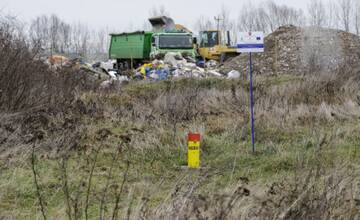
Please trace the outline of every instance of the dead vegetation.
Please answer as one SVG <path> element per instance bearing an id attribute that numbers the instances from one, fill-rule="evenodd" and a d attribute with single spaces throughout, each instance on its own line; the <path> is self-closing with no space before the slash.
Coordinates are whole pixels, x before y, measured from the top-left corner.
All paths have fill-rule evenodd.
<path id="1" fill-rule="evenodd" d="M 75 94 L 82 90 L 95 88 L 96 84 L 85 72 L 74 73 L 73 69 L 63 69 L 60 71 L 54 71 L 37 58 L 41 48 L 36 46 L 30 47 L 25 38 L 19 29 L 15 28 L 13 24 L 8 21 L 1 20 L 0 27 L 0 89 L 0 109 L 4 112 L 10 112 L 25 111 L 34 108 L 39 108 L 49 107 L 58 108 L 62 106 L 71 104 L 75 99 Z"/>
<path id="2" fill-rule="evenodd" d="M 167 219 L 171 218 L 186 219 L 272 219 L 276 218 L 291 219 L 325 219 L 343 217 L 356 219 L 359 211 L 358 198 L 359 192 L 358 153 L 358 126 L 351 125 L 359 119 L 358 86 L 352 79 L 358 75 L 352 74 L 330 77 L 312 77 L 300 78 L 291 76 L 275 77 L 258 77 L 256 83 L 256 113 L 258 156 L 252 159 L 247 149 L 249 141 L 248 85 L 236 81 L 202 80 L 197 81 L 186 79 L 174 82 L 152 83 L 134 83 L 110 92 L 99 94 L 91 92 L 83 94 L 78 101 L 83 113 L 80 118 L 72 122 L 67 119 L 50 116 L 39 125 L 38 129 L 45 131 L 36 148 L 39 157 L 48 158 L 43 161 L 37 160 L 37 167 L 47 166 L 59 171 L 54 174 L 46 174 L 44 168 L 39 170 L 39 184 L 46 206 L 46 216 L 51 217 L 66 213 L 69 219 L 94 219 L 101 215 L 103 219 Z M 206 169 L 196 172 L 181 171 L 178 167 L 185 164 L 186 153 L 183 138 L 188 130 L 199 130 L 204 135 L 203 146 L 203 165 Z M 52 144 L 66 154 L 49 154 L 44 151 L 47 141 L 53 137 L 49 131 L 55 120 L 62 127 L 67 126 L 74 134 L 55 132 L 62 136 Z M 58 190 L 56 197 L 63 197 L 63 205 L 56 204 L 49 194 L 53 187 Z M 3 160 L 18 164 L 17 158 L 25 152 L 20 152 L 12 157 L 7 157 Z M 259 177 L 259 173 L 278 176 L 275 178 Z M 256 181 L 265 178 L 266 185 Z M 53 211 L 54 207 L 62 207 L 60 211 Z M 188 103 L 195 107 L 189 112 Z M 194 98 L 194 91 L 202 98 Z M 72 116 L 75 110 L 68 113 Z M 235 154 L 237 148 L 242 149 Z M 224 180 L 231 177 L 232 181 Z M 339 82 L 339 76 L 344 80 Z M 50 161 L 59 161 L 54 164 Z"/>
<path id="3" fill-rule="evenodd" d="M 354 199 L 354 192 L 359 193 L 359 175 L 357 167 L 345 167 L 332 173 L 328 173 L 320 168 L 306 173 L 302 173 L 294 179 L 285 179 L 280 182 L 276 182 L 265 188 L 260 188 L 255 185 L 249 184 L 247 178 L 243 179 L 219 193 L 211 194 L 193 194 L 194 188 L 199 187 L 200 182 L 190 185 L 178 186 L 176 193 L 172 194 L 169 200 L 163 203 L 161 207 L 150 219 L 154 219 L 158 218 L 163 219 L 175 218 L 180 219 L 336 219 L 340 218 L 349 219 L 355 219 L 359 217 L 358 199 Z"/>

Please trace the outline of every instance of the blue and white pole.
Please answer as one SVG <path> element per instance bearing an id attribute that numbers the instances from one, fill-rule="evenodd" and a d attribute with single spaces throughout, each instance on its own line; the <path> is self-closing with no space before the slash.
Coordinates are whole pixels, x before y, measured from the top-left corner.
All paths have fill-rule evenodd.
<path id="1" fill-rule="evenodd" d="M 252 152 L 254 155 L 256 151 L 255 146 L 255 137 L 254 116 L 254 106 L 253 85 L 253 76 L 252 57 L 252 53 L 260 53 L 264 52 L 264 32 L 258 31 L 256 32 L 241 32 L 239 33 L 240 39 L 239 43 L 237 45 L 237 52 L 240 53 L 249 53 L 250 76 L 250 102 L 251 124 L 251 136 L 252 148 Z"/>
<path id="2" fill-rule="evenodd" d="M 252 60 L 252 54 L 250 51 L 249 55 L 250 71 L 250 99 L 251 117 L 251 133 L 252 149 L 252 153 L 255 154 L 255 140 L 254 115 L 254 104 L 253 87 L 253 77 Z"/>

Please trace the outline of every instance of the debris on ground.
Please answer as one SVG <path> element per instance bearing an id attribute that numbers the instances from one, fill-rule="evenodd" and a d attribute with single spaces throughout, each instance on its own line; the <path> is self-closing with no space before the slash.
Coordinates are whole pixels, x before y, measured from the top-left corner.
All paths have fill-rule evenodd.
<path id="1" fill-rule="evenodd" d="M 211 77 L 232 79 L 236 79 L 240 77 L 240 73 L 236 70 L 232 70 L 228 73 L 224 73 L 220 71 L 218 62 L 214 60 L 210 60 L 206 62 L 202 60 L 196 60 L 188 56 L 184 56 L 180 53 L 170 52 L 165 55 L 163 59 L 156 59 L 151 62 L 142 65 L 135 70 L 122 71 L 116 70 L 116 60 L 101 61 L 90 64 L 85 62 L 78 58 L 74 59 L 70 59 L 63 56 L 54 56 L 44 61 L 52 68 L 57 69 L 65 67 L 69 67 L 78 70 L 82 70 L 91 74 L 96 78 L 104 82 L 101 87 L 109 87 L 108 85 L 113 84 L 113 81 L 117 81 L 121 82 L 130 80 L 130 78 L 137 80 L 151 80 L 155 81 L 164 80 L 172 78 L 204 78 Z"/>
<path id="2" fill-rule="evenodd" d="M 218 66 L 218 62 L 214 60 L 208 60 L 210 61 L 206 62 L 205 66 L 208 68 L 216 68 L 214 67 Z"/>
<path id="3" fill-rule="evenodd" d="M 218 64 L 216 61 L 211 60 L 205 63 L 204 61 L 199 62 L 195 60 L 190 57 L 183 57 L 180 53 L 170 52 L 165 55 L 163 60 L 155 60 L 150 63 L 146 63 L 139 67 L 136 71 L 133 78 L 136 79 L 159 80 L 164 80 L 169 78 L 192 77 L 200 78 L 213 77 L 221 77 L 225 78 L 227 75 L 223 74 L 222 75 L 218 69 L 217 70 Z"/>
<path id="4" fill-rule="evenodd" d="M 60 55 L 54 55 L 49 57 L 41 59 L 52 69 L 55 70 L 63 68 L 71 68 L 77 71 L 87 72 L 87 73 L 92 75 L 95 78 L 102 81 L 113 80 L 122 82 L 123 81 L 127 81 L 130 79 L 126 76 L 120 75 L 116 67 L 116 61 L 114 60 L 103 61 L 99 62 L 95 62 L 91 64 L 83 61 L 83 59 L 79 58 L 75 58 L 71 59 L 67 57 Z"/>
<path id="5" fill-rule="evenodd" d="M 241 73 L 235 70 L 233 70 L 231 71 L 227 74 L 227 79 L 236 79 L 240 78 L 241 75 L 239 74 Z"/>
<path id="6" fill-rule="evenodd" d="M 47 64 L 50 65 L 54 66 L 59 67 L 65 66 L 70 64 L 70 60 L 67 57 L 59 55 L 53 55 L 49 57 L 47 61 L 46 59 Z"/>
<path id="7" fill-rule="evenodd" d="M 184 56 L 180 53 L 172 52 L 168 52 L 162 60 L 158 59 L 153 60 L 152 62 L 146 63 L 133 71 L 118 71 L 116 68 L 116 61 L 112 60 L 97 62 L 91 64 L 84 62 L 79 58 L 71 59 L 59 55 L 50 57 L 44 61 L 52 68 L 57 69 L 65 67 L 73 68 L 73 69 L 85 71 L 92 75 L 99 80 L 104 81 L 101 85 L 101 89 L 108 88 L 116 81 L 120 82 L 129 81 L 131 78 L 135 80 L 151 80 L 155 81 L 164 80 L 171 78 L 204 78 L 211 77 L 232 79 L 236 79 L 240 77 L 240 73 L 236 70 L 232 70 L 228 73 L 223 74 L 219 69 L 219 62 L 212 60 L 206 61 L 198 60 L 198 61 L 190 57 Z"/>

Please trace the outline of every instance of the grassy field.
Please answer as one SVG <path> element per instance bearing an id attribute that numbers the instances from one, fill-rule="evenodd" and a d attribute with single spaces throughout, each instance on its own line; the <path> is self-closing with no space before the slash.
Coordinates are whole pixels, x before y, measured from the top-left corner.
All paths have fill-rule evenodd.
<path id="1" fill-rule="evenodd" d="M 360 97 L 359 82 L 354 82 L 352 76 L 316 77 L 306 76 L 258 76 L 255 82 L 256 154 L 251 154 L 249 115 L 249 84 L 244 81 L 233 81 L 217 79 L 186 79 L 158 82 L 132 82 L 112 91 L 104 93 L 91 92 L 79 94 L 77 105 L 69 112 L 45 116 L 48 120 L 47 126 L 34 129 L 43 133 L 42 138 L 33 145 L 21 143 L 17 150 L 4 152 L 1 161 L 0 184 L 0 219 L 42 219 L 41 202 L 44 214 L 49 219 L 138 219 L 248 219 L 324 219 L 342 216 L 355 219 L 360 217 L 360 177 L 359 173 L 360 159 Z M 184 168 L 187 163 L 186 136 L 188 132 L 201 132 L 201 170 L 190 170 Z M 34 182 L 35 171 L 38 183 Z"/>

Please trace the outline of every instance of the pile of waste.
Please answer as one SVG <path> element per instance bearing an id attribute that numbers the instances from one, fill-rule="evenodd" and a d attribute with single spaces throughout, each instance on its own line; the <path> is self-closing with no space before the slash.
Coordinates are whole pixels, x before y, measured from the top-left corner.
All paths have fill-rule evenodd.
<path id="1" fill-rule="evenodd" d="M 47 58 L 45 61 L 49 66 L 51 68 L 57 69 L 66 67 L 88 72 L 98 79 L 103 81 L 104 87 L 109 87 L 108 85 L 112 84 L 116 81 L 145 80 L 155 81 L 176 78 L 207 78 L 211 77 L 233 79 L 240 78 L 240 73 L 236 70 L 230 70 L 227 72 L 220 72 L 219 67 L 220 66 L 218 62 L 214 60 L 210 60 L 206 62 L 200 60 L 196 60 L 191 57 L 184 57 L 180 54 L 182 53 L 170 52 L 165 55 L 163 59 L 156 59 L 149 63 L 146 63 L 134 70 L 121 71 L 116 68 L 116 60 L 109 60 L 105 62 L 95 62 L 92 64 L 84 62 L 80 59 L 70 59 L 64 56 L 59 55 L 55 55 Z"/>
<path id="2" fill-rule="evenodd" d="M 133 78 L 135 79 L 154 80 L 164 80 L 170 78 L 177 78 L 182 77 L 187 78 L 191 77 L 200 78 L 214 77 L 225 78 L 240 78 L 240 73 L 234 70 L 229 71 L 228 74 L 223 74 L 219 72 L 218 66 L 219 66 L 218 62 L 211 60 L 207 62 L 201 61 L 197 61 L 190 57 L 183 57 L 180 53 L 170 52 L 165 55 L 164 60 L 155 60 L 151 63 L 147 63 L 143 65 L 137 69 Z"/>
<path id="3" fill-rule="evenodd" d="M 253 54 L 253 64 L 254 72 L 258 74 L 304 74 L 316 72 L 333 72 L 345 66 L 351 66 L 360 62 L 360 37 L 347 32 L 331 29 L 309 27 L 303 28 L 292 26 L 285 26 L 280 28 L 265 38 L 265 52 Z M 227 72 L 234 69 L 246 74 L 249 72 L 249 54 L 242 54 L 226 62 L 219 70 L 221 72 Z"/>
<path id="4" fill-rule="evenodd" d="M 71 68 L 77 71 L 82 72 L 86 72 L 91 75 L 95 78 L 99 80 L 106 80 L 110 79 L 114 80 L 118 80 L 119 76 L 118 72 L 115 69 L 115 65 L 116 61 L 111 60 L 104 62 L 95 62 L 92 64 L 86 62 L 82 59 L 78 57 L 74 58 L 70 58 L 62 55 L 51 55 L 53 56 L 39 58 L 52 69 L 55 70 L 63 68 Z"/>

